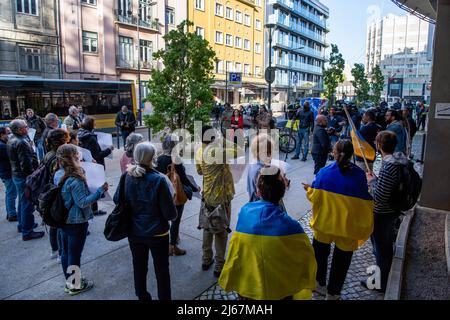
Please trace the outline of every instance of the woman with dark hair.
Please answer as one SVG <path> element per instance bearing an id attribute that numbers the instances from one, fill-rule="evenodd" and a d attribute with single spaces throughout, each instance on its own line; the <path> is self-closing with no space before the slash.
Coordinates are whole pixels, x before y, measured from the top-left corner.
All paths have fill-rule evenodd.
<path id="1" fill-rule="evenodd" d="M 308 199 L 312 204 L 312 211 L 311 226 L 314 232 L 313 244 L 318 268 L 316 278 L 317 282 L 316 291 L 322 295 L 326 295 L 327 300 L 338 300 L 352 259 L 353 251 L 357 250 L 371 235 L 373 228 L 373 214 L 374 202 L 368 190 L 366 175 L 364 171 L 351 162 L 354 151 L 352 142 L 348 140 L 340 140 L 334 145 L 333 152 L 334 162 L 319 171 L 314 182 L 310 185 L 304 184 Z M 328 286 L 326 286 L 328 259 L 330 253 L 331 243 L 335 243 Z"/>
<path id="2" fill-rule="evenodd" d="M 192 200 L 192 194 L 196 191 L 200 192 L 200 189 L 189 180 L 186 174 L 185 168 L 179 157 L 173 158 L 172 155 L 172 151 L 176 144 L 170 135 L 165 138 L 162 146 L 163 148 L 163 154 L 157 158 L 157 165 L 156 169 L 160 172 L 166 175 L 169 171 L 169 166 L 174 165 L 175 170 L 178 175 L 188 200 Z M 181 249 L 177 246 L 179 238 L 179 228 L 184 208 L 184 204 L 176 204 L 176 208 L 178 213 L 177 219 L 171 222 L 170 233 L 170 238 L 169 255 L 173 255 L 177 256 L 186 254 L 186 250 Z"/>
<path id="3" fill-rule="evenodd" d="M 97 136 L 94 132 L 95 124 L 95 119 L 87 115 L 81 123 L 81 129 L 78 130 L 78 134 L 79 146 L 90 151 L 96 163 L 103 165 L 105 168 L 105 158 L 110 155 L 114 147 L 112 146 L 102 151 L 100 147 L 97 140 Z M 103 215 L 107 213 L 102 210 L 98 210 L 98 206 L 97 202 L 93 202 L 93 208 L 94 215 Z"/>
<path id="4" fill-rule="evenodd" d="M 285 182 L 279 168 L 272 166 L 262 168 L 257 183 L 257 192 L 260 200 L 248 203 L 240 209 L 236 230 L 232 236 L 226 261 L 219 279 L 219 285 L 227 291 L 236 291 L 242 299 L 265 300 L 296 299 L 311 299 L 313 290 L 315 286 L 316 263 L 312 246 L 300 223 L 289 216 L 279 203 L 281 202 L 286 190 Z"/>
<path id="5" fill-rule="evenodd" d="M 74 266 L 80 268 L 81 262 L 81 256 L 87 235 L 88 225 L 88 221 L 93 218 L 93 213 L 91 207 L 93 203 L 99 199 L 108 189 L 108 184 L 106 183 L 93 194 L 89 192 L 84 172 L 80 165 L 78 154 L 78 150 L 75 145 L 65 144 L 58 148 L 56 154 L 60 168 L 55 174 L 54 183 L 62 185 L 61 194 L 65 207 L 69 210 L 66 225 L 60 229 L 61 235 L 61 262 L 66 282 L 65 292 L 71 295 L 75 295 L 93 288 L 93 282 L 81 277 L 81 283 L 75 280 L 75 284 L 71 280 L 71 271 L 68 272 L 68 267 Z"/>
<path id="6" fill-rule="evenodd" d="M 69 139 L 69 134 L 66 130 L 62 129 L 52 129 L 48 134 L 45 143 L 46 143 L 45 148 L 48 151 L 44 157 L 43 162 L 50 170 L 50 179 L 46 183 L 46 184 L 52 181 L 55 173 L 59 169 L 56 154 L 57 151 L 60 146 L 68 143 Z M 57 259 L 60 260 L 61 252 L 60 240 L 60 236 L 57 228 L 49 227 L 49 238 L 52 252 L 51 253 L 51 259 L 59 258 Z"/>
<path id="7" fill-rule="evenodd" d="M 241 113 L 238 109 L 235 109 L 231 118 L 231 126 L 230 124 L 231 129 L 235 130 L 235 131 L 239 129 L 244 129 L 243 119 L 243 115 Z"/>

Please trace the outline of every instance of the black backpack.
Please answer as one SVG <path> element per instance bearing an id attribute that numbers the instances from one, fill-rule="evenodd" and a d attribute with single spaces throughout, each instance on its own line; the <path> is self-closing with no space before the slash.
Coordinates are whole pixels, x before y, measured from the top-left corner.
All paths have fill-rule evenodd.
<path id="1" fill-rule="evenodd" d="M 25 194 L 28 199 L 33 205 L 38 206 L 39 202 L 38 199 L 39 195 L 43 192 L 45 186 L 51 182 L 51 169 L 50 167 L 56 158 L 56 154 L 46 161 L 47 162 L 42 162 L 36 170 L 30 175 L 26 178 L 25 185 Z"/>
<path id="2" fill-rule="evenodd" d="M 51 227 L 58 228 L 65 227 L 68 216 L 69 210 L 65 205 L 61 193 L 62 187 L 68 177 L 63 180 L 57 185 L 50 183 L 46 184 L 38 198 L 38 210 L 42 218 L 43 222 L 47 225 Z"/>
<path id="3" fill-rule="evenodd" d="M 414 168 L 413 162 L 409 161 L 407 165 L 398 165 L 398 180 L 399 182 L 397 190 L 394 192 L 391 198 L 391 207 L 396 210 L 404 212 L 409 210 L 413 208 L 417 201 L 421 192 L 422 184 L 422 180 L 417 172 Z"/>

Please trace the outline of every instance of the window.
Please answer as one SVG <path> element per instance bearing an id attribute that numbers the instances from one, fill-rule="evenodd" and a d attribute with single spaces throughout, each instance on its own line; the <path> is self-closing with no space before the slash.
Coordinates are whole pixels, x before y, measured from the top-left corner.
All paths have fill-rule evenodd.
<path id="1" fill-rule="evenodd" d="M 41 61 L 40 49 L 36 48 L 24 47 L 20 47 L 19 54 L 20 52 L 20 67 L 22 71 L 40 71 Z"/>
<path id="2" fill-rule="evenodd" d="M 255 76 L 261 76 L 261 67 L 257 66 L 255 66 Z"/>
<path id="3" fill-rule="evenodd" d="M 226 63 L 226 71 L 229 72 L 234 72 L 233 63 L 234 62 L 228 61 Z"/>
<path id="4" fill-rule="evenodd" d="M 246 14 L 244 16 L 244 24 L 247 26 L 251 26 L 251 19 L 250 15 Z"/>
<path id="5" fill-rule="evenodd" d="M 153 45 L 151 41 L 145 40 L 140 40 L 140 61 L 145 62 L 143 63 L 143 67 L 145 67 L 150 68 L 150 64 L 152 61 Z"/>
<path id="6" fill-rule="evenodd" d="M 233 46 L 233 36 L 229 34 L 226 34 L 226 43 L 224 43 L 228 46 Z"/>
<path id="7" fill-rule="evenodd" d="M 257 30 L 262 30 L 262 25 L 260 20 L 258 19 L 256 19 L 255 22 L 255 26 Z"/>
<path id="8" fill-rule="evenodd" d="M 196 27 L 196 34 L 201 37 L 204 38 L 204 28 L 200 27 Z"/>
<path id="9" fill-rule="evenodd" d="M 244 50 L 249 50 L 247 51 L 251 50 L 250 47 L 250 41 L 247 39 L 245 39 L 244 42 Z"/>
<path id="10" fill-rule="evenodd" d="M 124 66 L 128 66 L 132 65 L 133 57 L 134 57 L 133 48 L 133 39 L 128 37 L 119 36 L 119 65 Z"/>
<path id="11" fill-rule="evenodd" d="M 233 20 L 234 18 L 234 13 L 232 8 L 228 7 L 226 7 L 226 19 Z"/>
<path id="12" fill-rule="evenodd" d="M 215 41 L 216 43 L 223 44 L 223 33 L 219 31 L 216 31 Z"/>
<path id="13" fill-rule="evenodd" d="M 131 11 L 131 5 L 130 0 L 118 0 L 118 14 L 121 16 L 128 16 L 128 12 Z M 142 12 L 140 12 L 141 16 L 142 18 Z"/>
<path id="14" fill-rule="evenodd" d="M 236 18 L 236 22 L 241 23 L 242 23 L 242 12 L 241 12 L 237 10 L 236 9 L 236 13 L 235 18 Z"/>
<path id="15" fill-rule="evenodd" d="M 166 24 L 171 25 L 175 25 L 175 12 L 173 8 L 167 8 L 166 11 Z"/>
<path id="16" fill-rule="evenodd" d="M 97 33 L 84 31 L 82 33 L 83 52 L 93 53 L 97 53 L 98 51 L 98 38 Z"/>
<path id="17" fill-rule="evenodd" d="M 147 23 L 149 25 L 151 24 L 152 20 L 152 8 L 149 3 L 151 1 L 147 0 L 140 0 L 139 7 L 139 12 L 140 20 Z M 130 0 L 118 0 L 121 1 L 127 1 L 126 8 L 128 8 L 127 11 L 133 10 L 131 8 Z M 166 23 L 168 23 L 168 17 L 167 15 L 168 13 L 167 10 L 173 10 L 173 9 L 168 8 L 166 11 Z M 174 11 L 173 14 L 174 16 Z"/>
<path id="18" fill-rule="evenodd" d="M 244 74 L 245 76 L 249 76 L 250 74 L 250 65 L 248 64 L 244 64 Z"/>
<path id="19" fill-rule="evenodd" d="M 218 16 L 222 16 L 223 18 L 223 5 L 219 3 L 216 3 L 215 6 L 215 14 Z"/>
<path id="20" fill-rule="evenodd" d="M 261 0 L 255 0 L 255 5 L 257 6 L 261 6 Z"/>
<path id="21" fill-rule="evenodd" d="M 205 10 L 204 7 L 204 0 L 195 0 L 195 9 L 204 11 Z"/>
<path id="22" fill-rule="evenodd" d="M 17 0 L 17 4 L 16 8 L 18 13 L 28 14 L 33 15 L 38 15 L 38 0 Z"/>
<path id="23" fill-rule="evenodd" d="M 97 0 L 81 0 L 82 3 L 90 4 L 91 5 L 95 5 L 97 4 Z"/>
<path id="24" fill-rule="evenodd" d="M 222 74 L 223 72 L 223 61 L 219 60 L 220 61 L 216 61 L 216 73 L 218 74 Z"/>
<path id="25" fill-rule="evenodd" d="M 235 65 L 235 72 L 242 72 L 242 67 L 241 63 L 236 62 Z"/>
<path id="26" fill-rule="evenodd" d="M 235 47 L 238 48 L 242 48 L 242 38 L 236 36 L 235 39 Z"/>
<path id="27" fill-rule="evenodd" d="M 257 54 L 261 54 L 261 44 L 259 43 L 255 43 L 255 51 Z"/>

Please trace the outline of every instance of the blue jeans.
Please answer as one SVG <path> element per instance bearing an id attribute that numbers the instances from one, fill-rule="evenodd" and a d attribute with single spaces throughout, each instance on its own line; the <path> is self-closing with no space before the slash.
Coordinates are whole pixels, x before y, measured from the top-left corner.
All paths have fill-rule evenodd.
<path id="1" fill-rule="evenodd" d="M 56 228 L 50 227 L 49 230 L 49 238 L 52 251 L 58 251 L 58 253 L 61 257 L 62 249 L 62 235 L 60 230 Z"/>
<path id="2" fill-rule="evenodd" d="M 80 267 L 81 260 L 81 256 L 84 246 L 86 239 L 88 227 L 88 223 L 76 224 L 67 225 L 58 230 L 61 234 L 61 262 L 63 271 L 66 279 L 72 274 L 67 274 L 67 270 L 69 266 L 76 266 Z"/>
<path id="3" fill-rule="evenodd" d="M 43 139 L 39 139 L 41 140 L 36 141 L 36 150 L 37 156 L 39 161 L 42 161 L 44 157 L 44 152 Z"/>
<path id="4" fill-rule="evenodd" d="M 127 131 L 123 131 L 123 129 L 121 133 L 123 140 L 123 145 L 125 149 L 126 140 L 128 136 L 129 136 L 131 132 Z"/>
<path id="5" fill-rule="evenodd" d="M 23 236 L 27 236 L 33 231 L 33 227 L 35 222 L 33 212 L 34 214 L 34 208 L 33 204 L 29 202 L 24 193 L 25 189 L 25 178 L 21 178 L 13 177 L 13 181 L 16 188 L 19 199 L 18 214 L 18 230 L 21 230 Z"/>
<path id="6" fill-rule="evenodd" d="M 306 159 L 308 154 L 309 148 L 309 128 L 299 128 L 298 133 L 297 131 L 298 137 L 298 142 L 296 147 L 295 156 L 299 157 L 300 156 L 301 146 L 303 149 L 303 158 Z"/>
<path id="7" fill-rule="evenodd" d="M 17 216 L 16 205 L 17 193 L 16 188 L 11 177 L 8 179 L 2 179 L 3 184 L 4 183 L 6 191 L 5 202 L 6 207 L 7 217 L 13 217 Z"/>

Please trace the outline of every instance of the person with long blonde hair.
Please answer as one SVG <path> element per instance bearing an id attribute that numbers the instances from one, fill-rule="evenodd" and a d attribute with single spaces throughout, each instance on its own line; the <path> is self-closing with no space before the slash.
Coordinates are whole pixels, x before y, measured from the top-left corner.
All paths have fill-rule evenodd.
<path id="1" fill-rule="evenodd" d="M 65 226 L 61 228 L 61 262 L 66 281 L 65 292 L 71 295 L 75 295 L 93 288 L 93 282 L 81 277 L 81 283 L 76 281 L 73 283 L 69 280 L 71 275 L 68 271 L 69 266 L 75 266 L 79 268 L 81 264 L 81 256 L 86 239 L 88 227 L 88 221 L 93 218 L 93 214 L 91 204 L 100 199 L 104 192 L 108 191 L 108 184 L 106 183 L 91 194 L 88 188 L 84 171 L 80 165 L 78 154 L 78 150 L 75 145 L 68 144 L 64 144 L 57 149 L 56 155 L 60 169 L 54 174 L 54 183 L 62 185 L 61 194 L 65 206 L 69 211 Z"/>

